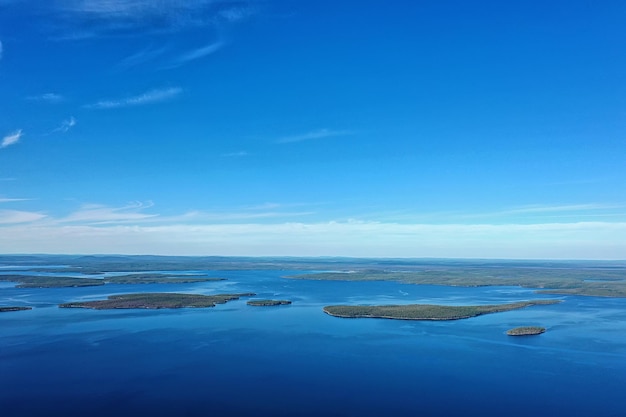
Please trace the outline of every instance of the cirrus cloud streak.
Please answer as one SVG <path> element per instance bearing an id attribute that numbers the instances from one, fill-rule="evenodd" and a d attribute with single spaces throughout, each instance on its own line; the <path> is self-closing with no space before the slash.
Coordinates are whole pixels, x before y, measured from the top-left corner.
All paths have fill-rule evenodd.
<path id="1" fill-rule="evenodd" d="M 141 94 L 120 99 L 108 100 L 102 100 L 84 107 L 91 109 L 109 109 L 144 105 L 166 101 L 174 98 L 182 93 L 182 88 L 176 87 L 160 89 L 154 89 Z"/>

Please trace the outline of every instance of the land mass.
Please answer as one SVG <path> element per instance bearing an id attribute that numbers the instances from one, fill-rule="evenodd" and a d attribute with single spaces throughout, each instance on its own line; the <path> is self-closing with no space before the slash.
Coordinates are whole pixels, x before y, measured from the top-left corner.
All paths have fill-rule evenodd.
<path id="1" fill-rule="evenodd" d="M 101 279 L 65 277 L 63 276 L 40 276 L 18 275 L 0 275 L 0 281 L 13 282 L 17 283 L 16 288 L 51 288 L 74 287 L 100 286 L 106 283 Z"/>
<path id="2" fill-rule="evenodd" d="M 6 306 L 4 307 L 0 307 L 0 312 L 7 312 L 20 311 L 29 310 L 33 309 L 31 307 L 15 306 Z"/>
<path id="3" fill-rule="evenodd" d="M 522 326 L 524 327 L 519 327 L 508 330 L 506 333 L 511 336 L 519 336 L 536 335 L 544 333 L 546 330 L 545 328 L 536 326 Z"/>
<path id="4" fill-rule="evenodd" d="M 86 308 L 99 310 L 108 309 L 153 309 L 176 308 L 200 308 L 213 307 L 217 304 L 221 304 L 244 297 L 254 296 L 254 293 L 225 294 L 211 295 L 188 294 L 176 293 L 136 293 L 109 296 L 106 300 L 98 300 L 82 302 L 73 302 L 61 304 L 58 307 L 65 308 Z"/>
<path id="5" fill-rule="evenodd" d="M 198 283 L 203 282 L 224 281 L 226 278 L 211 278 L 189 275 L 182 275 L 160 274 L 132 274 L 109 277 L 104 279 L 105 283 L 118 284 L 159 284 L 182 283 Z"/>
<path id="6" fill-rule="evenodd" d="M 149 274 L 132 274 L 116 276 L 104 278 L 90 278 L 55 276 L 8 275 L 0 275 L 0 281 L 17 282 L 16 288 L 52 288 L 75 287 L 100 286 L 108 283 L 111 284 L 171 284 L 194 283 L 219 281 L 226 280 L 223 278 L 212 278 L 189 275 L 179 275 L 153 273 Z"/>
<path id="7" fill-rule="evenodd" d="M 292 302 L 288 300 L 251 300 L 247 302 L 247 305 L 252 306 L 269 306 L 288 305 L 292 303 Z"/>
<path id="8" fill-rule="evenodd" d="M 537 293 L 550 294 L 613 297 L 626 297 L 626 273 L 622 268 L 611 269 L 573 268 L 499 267 L 464 266 L 460 267 L 453 265 L 442 267 L 430 267 L 419 270 L 407 271 L 398 270 L 394 271 L 373 269 L 338 272 L 315 273 L 287 276 L 286 278 L 297 279 L 344 281 L 394 281 L 409 284 L 473 287 L 488 286 L 517 286 L 536 290 Z"/>
<path id="9" fill-rule="evenodd" d="M 407 320 L 455 320 L 468 318 L 486 314 L 502 312 L 523 308 L 536 305 L 547 305 L 559 303 L 561 300 L 534 300 L 503 304 L 491 305 L 463 306 L 453 306 L 422 304 L 396 305 L 366 306 L 356 306 L 344 305 L 328 306 L 324 307 L 323 311 L 328 314 L 336 317 L 347 318 L 377 318 Z"/>

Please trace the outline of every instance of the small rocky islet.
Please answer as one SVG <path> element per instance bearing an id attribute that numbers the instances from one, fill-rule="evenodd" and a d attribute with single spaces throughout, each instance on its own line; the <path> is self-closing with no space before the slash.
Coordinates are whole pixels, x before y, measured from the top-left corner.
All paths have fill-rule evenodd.
<path id="1" fill-rule="evenodd" d="M 247 305 L 252 306 L 271 306 L 288 305 L 292 303 L 291 301 L 287 300 L 249 300 L 251 301 L 247 301 Z"/>
<path id="2" fill-rule="evenodd" d="M 505 333 L 510 336 L 523 336 L 538 335 L 543 333 L 547 330 L 543 327 L 535 326 L 523 326 L 521 327 L 517 327 L 509 330 Z"/>

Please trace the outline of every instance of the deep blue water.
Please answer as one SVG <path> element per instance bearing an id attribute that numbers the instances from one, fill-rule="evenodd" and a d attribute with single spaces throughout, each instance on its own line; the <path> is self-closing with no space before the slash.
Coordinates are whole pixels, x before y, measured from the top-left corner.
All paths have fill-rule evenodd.
<path id="1" fill-rule="evenodd" d="M 538 295 L 529 290 L 512 287 L 469 288 L 408 285 L 388 282 L 338 282 L 288 280 L 280 277 L 296 271 L 213 271 L 210 276 L 226 277 L 229 281 L 170 285 L 107 285 L 100 287 L 53 289 L 17 289 L 3 282 L 0 288 L 0 305 L 30 305 L 34 310 L 0 314 L 0 416 L 86 416 L 143 415 L 156 416 L 450 416 L 579 416 L 609 417 L 626 416 L 626 299 Z M 456 321 L 430 322 L 334 318 L 322 313 L 322 306 L 343 303 L 435 303 L 458 304 L 496 303 L 536 298 L 561 298 L 565 302 Z M 95 311 L 82 309 L 58 309 L 57 303 L 102 298 L 106 295 L 136 291 L 167 291 L 204 293 L 257 292 L 257 298 L 284 298 L 294 301 L 289 307 L 249 307 L 243 299 L 208 309 Z M 516 338 L 504 335 L 507 328 L 536 324 L 549 328 L 546 333 L 536 337 Z"/>

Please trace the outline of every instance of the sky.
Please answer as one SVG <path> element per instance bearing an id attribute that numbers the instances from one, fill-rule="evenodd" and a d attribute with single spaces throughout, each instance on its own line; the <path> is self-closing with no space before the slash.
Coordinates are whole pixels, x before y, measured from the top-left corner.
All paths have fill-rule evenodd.
<path id="1" fill-rule="evenodd" d="M 0 253 L 119 254 L 461 258 L 626 259 L 626 1 L 437 1 L 131 0 L 0 0 Z"/>

